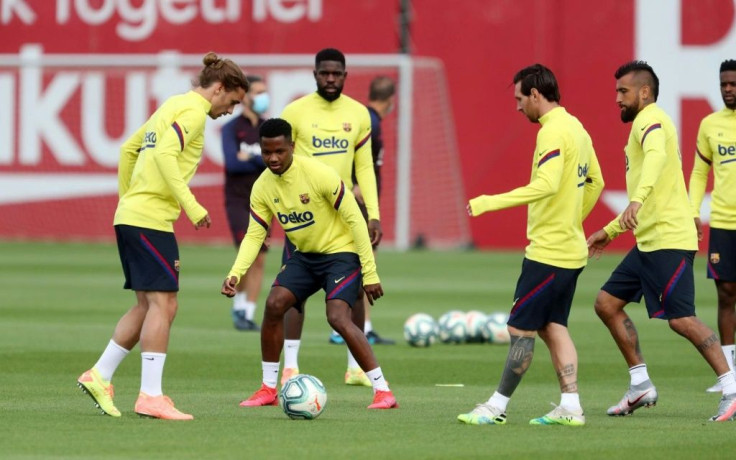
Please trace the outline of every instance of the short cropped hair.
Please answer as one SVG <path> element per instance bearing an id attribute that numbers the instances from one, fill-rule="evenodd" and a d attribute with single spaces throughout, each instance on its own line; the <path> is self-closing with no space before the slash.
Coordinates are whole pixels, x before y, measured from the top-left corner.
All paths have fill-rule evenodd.
<path id="1" fill-rule="evenodd" d="M 325 48 L 318 52 L 315 57 L 315 67 L 319 66 L 320 63 L 324 61 L 336 61 L 341 63 L 344 68 L 346 63 L 344 54 L 340 51 L 336 49 L 332 48 Z"/>
<path id="2" fill-rule="evenodd" d="M 659 79 L 651 66 L 645 61 L 635 60 L 624 64 L 617 69 L 615 73 L 615 78 L 618 79 L 630 73 L 634 72 L 638 74 L 644 72 L 649 75 L 649 80 L 648 84 L 652 89 L 655 103 L 657 99 L 659 91 Z"/>
<path id="3" fill-rule="evenodd" d="M 395 94 L 395 83 L 390 77 L 384 76 L 377 76 L 370 82 L 369 97 L 369 101 L 385 101 Z"/>
<path id="4" fill-rule="evenodd" d="M 530 96 L 532 88 L 536 88 L 538 92 L 550 102 L 560 102 L 560 93 L 557 81 L 552 71 L 548 68 L 540 64 L 534 64 L 524 68 L 515 74 L 513 80 L 514 85 L 521 82 L 521 93 L 526 96 Z"/>
<path id="5" fill-rule="evenodd" d="M 721 63 L 719 73 L 721 72 L 728 71 L 736 71 L 736 60 L 730 59 L 729 60 L 725 60 Z"/>
<path id="6" fill-rule="evenodd" d="M 279 118 L 272 118 L 265 121 L 259 128 L 259 134 L 260 138 L 275 138 L 283 135 L 287 141 L 292 141 L 292 127 L 286 120 Z"/>

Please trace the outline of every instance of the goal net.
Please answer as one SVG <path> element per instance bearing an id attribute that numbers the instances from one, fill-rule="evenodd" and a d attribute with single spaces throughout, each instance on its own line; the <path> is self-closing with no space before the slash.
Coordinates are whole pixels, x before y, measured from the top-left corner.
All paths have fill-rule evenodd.
<path id="1" fill-rule="evenodd" d="M 169 52 L 147 55 L 44 54 L 38 45 L 27 45 L 17 54 L 0 56 L 0 97 L 5 102 L 0 108 L 0 208 L 8 218 L 0 226 L 0 239 L 112 240 L 112 217 L 117 201 L 117 163 L 120 144 L 169 96 L 187 91 L 201 66 L 202 55 Z M 470 236 L 451 107 L 443 68 L 440 60 L 393 55 L 347 55 L 348 78 L 343 92 L 366 104 L 370 80 L 381 74 L 397 80 L 397 108 L 383 121 L 384 141 L 383 189 L 380 203 L 385 245 L 403 250 L 418 245 L 439 248 L 467 246 Z M 208 209 L 215 225 L 207 231 L 195 232 L 184 217 L 177 224 L 177 237 L 184 241 L 229 242 L 230 238 L 224 210 L 220 128 L 230 117 L 207 121 L 203 159 L 191 184 L 195 196 Z M 272 102 L 268 116 L 277 116 L 289 101 L 315 90 L 312 55 L 227 55 L 251 74 L 260 74 L 267 82 Z"/>

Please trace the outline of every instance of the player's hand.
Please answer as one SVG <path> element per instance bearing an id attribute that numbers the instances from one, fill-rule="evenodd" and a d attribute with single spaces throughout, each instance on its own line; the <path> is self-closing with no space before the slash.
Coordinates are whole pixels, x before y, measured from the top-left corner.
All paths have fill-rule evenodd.
<path id="1" fill-rule="evenodd" d="M 234 276 L 225 279 L 222 286 L 221 290 L 221 294 L 222 294 L 228 297 L 233 297 L 236 293 L 237 278 Z"/>
<path id="2" fill-rule="evenodd" d="M 365 285 L 363 287 L 370 305 L 374 305 L 374 300 L 379 298 L 383 296 L 383 291 L 382 287 L 380 283 Z"/>
<path id="3" fill-rule="evenodd" d="M 211 224 L 211 220 L 208 214 L 195 224 L 195 229 L 197 230 L 202 227 L 210 228 Z"/>
<path id="4" fill-rule="evenodd" d="M 620 225 L 623 230 L 633 230 L 637 228 L 638 223 L 637 216 L 638 212 L 642 205 L 642 204 L 637 202 L 631 201 L 622 214 L 619 221 Z"/>
<path id="5" fill-rule="evenodd" d="M 375 219 L 370 219 L 368 223 L 368 228 L 371 244 L 374 248 L 377 247 L 381 240 L 383 234 L 381 226 L 380 221 Z"/>
<path id="6" fill-rule="evenodd" d="M 695 217 L 697 218 L 694 218 L 695 227 L 696 227 L 698 241 L 702 241 L 703 237 L 703 227 L 700 217 Z"/>
<path id="7" fill-rule="evenodd" d="M 588 256 L 589 258 L 594 256 L 598 259 L 606 246 L 611 242 L 611 239 L 605 231 L 606 230 L 601 229 L 596 232 L 590 236 L 587 240 L 588 252 L 589 250 Z"/>
<path id="8" fill-rule="evenodd" d="M 473 213 L 471 205 L 468 203 L 466 206 L 466 210 L 468 215 L 472 217 L 473 217 Z"/>

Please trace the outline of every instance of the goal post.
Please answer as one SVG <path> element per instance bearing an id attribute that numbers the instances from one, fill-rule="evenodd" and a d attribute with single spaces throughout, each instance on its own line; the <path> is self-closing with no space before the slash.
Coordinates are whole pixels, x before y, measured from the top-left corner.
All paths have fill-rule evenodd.
<path id="1" fill-rule="evenodd" d="M 0 227 L 0 238 L 110 239 L 109 227 L 117 196 L 116 170 L 119 144 L 167 97 L 188 90 L 202 63 L 202 55 L 169 51 L 153 54 L 45 54 L 39 45 L 25 45 L 18 54 L 0 54 L 0 96 L 10 102 L 3 111 L 9 115 L 0 120 L 0 133 L 8 133 L 0 143 L 0 189 L 13 190 L 6 200 L 0 200 L 0 207 L 20 216 L 11 227 Z M 452 111 L 442 63 L 438 59 L 386 54 L 347 54 L 348 73 L 344 93 L 366 104 L 371 78 L 387 74 L 397 81 L 397 109 L 382 122 L 386 154 L 382 171 L 384 185 L 380 203 L 386 245 L 403 251 L 419 244 L 439 248 L 467 246 L 470 238 Z M 277 116 L 288 102 L 314 90 L 314 55 L 301 54 L 276 54 L 270 55 L 226 54 L 248 73 L 262 75 L 268 84 L 272 102 L 268 116 Z M 222 196 L 222 156 L 220 148 L 220 128 L 230 117 L 207 122 L 203 160 L 192 184 L 195 195 L 222 225 L 214 232 L 197 232 L 177 227 L 177 237 L 193 241 L 214 240 L 229 241 Z M 84 213 L 79 216 L 86 229 L 60 225 L 54 213 Z"/>

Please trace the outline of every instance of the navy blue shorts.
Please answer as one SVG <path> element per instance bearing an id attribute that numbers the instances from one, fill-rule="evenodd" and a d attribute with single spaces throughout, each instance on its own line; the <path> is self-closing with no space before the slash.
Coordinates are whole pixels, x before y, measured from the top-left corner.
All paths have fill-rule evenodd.
<path id="1" fill-rule="evenodd" d="M 670 319 L 695 316 L 693 262 L 695 251 L 668 249 L 647 252 L 642 252 L 635 246 L 624 258 L 601 289 L 611 295 L 627 302 L 639 302 L 644 297 L 649 318 Z"/>
<path id="2" fill-rule="evenodd" d="M 281 286 L 292 292 L 297 299 L 296 306 L 298 310 L 301 304 L 317 291 L 323 289 L 326 293 L 325 301 L 336 299 L 341 299 L 352 307 L 358 298 L 362 285 L 362 278 L 360 261 L 357 254 L 348 252 L 329 254 L 302 253 L 296 250 L 285 263 L 272 286 Z"/>
<path id="3" fill-rule="evenodd" d="M 538 262 L 524 258 L 522 265 L 522 270 L 518 280 L 514 296 L 514 302 L 509 316 L 508 325 L 522 330 L 537 331 L 549 323 L 557 323 L 566 327 L 577 282 L 577 279 L 584 268 L 570 269 L 562 268 Z"/>
<path id="4" fill-rule="evenodd" d="M 119 253 L 125 277 L 124 288 L 136 291 L 175 292 L 179 290 L 179 255 L 178 246 L 173 232 L 167 232 L 126 225 L 115 225 L 115 229 Z"/>
<path id="5" fill-rule="evenodd" d="M 707 277 L 711 279 L 729 282 L 736 282 L 736 230 L 730 230 L 714 228 L 710 227 L 707 272 Z"/>

